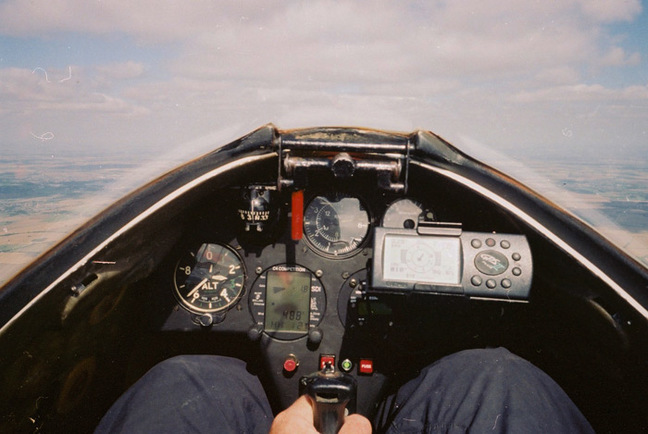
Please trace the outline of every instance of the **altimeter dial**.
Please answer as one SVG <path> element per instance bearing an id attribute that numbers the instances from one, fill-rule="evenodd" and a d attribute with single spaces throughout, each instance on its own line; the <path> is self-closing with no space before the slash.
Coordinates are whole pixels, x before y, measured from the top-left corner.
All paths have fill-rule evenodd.
<path id="1" fill-rule="evenodd" d="M 175 290 L 175 296 L 184 308 L 194 313 L 212 313 L 226 310 L 236 304 L 243 293 L 246 276 L 244 265 L 238 254 L 230 246 L 214 243 L 204 243 L 195 250 L 191 250 L 181 258 L 176 267 L 174 276 Z"/>

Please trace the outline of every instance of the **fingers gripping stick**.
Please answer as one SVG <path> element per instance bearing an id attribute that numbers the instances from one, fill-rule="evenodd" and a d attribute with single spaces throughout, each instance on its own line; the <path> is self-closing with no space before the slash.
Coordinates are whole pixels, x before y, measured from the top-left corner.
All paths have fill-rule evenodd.
<path id="1" fill-rule="evenodd" d="M 345 410 L 348 404 L 350 413 L 355 405 L 357 382 L 352 376 L 336 370 L 331 364 L 327 363 L 322 370 L 301 378 L 300 383 L 303 393 L 308 394 L 313 404 L 314 427 L 322 434 L 334 434 L 338 432 L 344 422 Z"/>

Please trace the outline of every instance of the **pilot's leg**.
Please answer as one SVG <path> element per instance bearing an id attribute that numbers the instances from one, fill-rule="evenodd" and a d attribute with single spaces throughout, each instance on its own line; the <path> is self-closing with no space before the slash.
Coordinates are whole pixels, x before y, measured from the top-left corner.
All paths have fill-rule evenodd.
<path id="1" fill-rule="evenodd" d="M 247 372 L 244 362 L 233 358 L 214 356 L 178 356 L 162 362 L 154 367 L 113 404 L 101 421 L 96 432 L 170 433 L 191 432 L 268 432 L 274 418 L 264 391 L 257 377 Z"/>
<path id="2" fill-rule="evenodd" d="M 418 377 L 404 385 L 397 393 L 387 399 L 376 423 L 379 432 L 488 432 L 563 433 L 594 432 L 588 422 L 561 388 L 545 373 L 527 361 L 512 354 L 504 348 L 483 350 L 468 350 L 448 356 L 424 369 Z"/>

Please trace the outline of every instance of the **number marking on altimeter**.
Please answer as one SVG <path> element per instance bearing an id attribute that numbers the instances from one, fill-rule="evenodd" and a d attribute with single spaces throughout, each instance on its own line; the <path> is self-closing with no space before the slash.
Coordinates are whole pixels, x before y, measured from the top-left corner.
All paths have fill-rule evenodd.
<path id="1" fill-rule="evenodd" d="M 221 292 L 220 294 L 228 303 L 230 302 L 230 298 L 228 297 L 227 290 L 225 287 Z"/>

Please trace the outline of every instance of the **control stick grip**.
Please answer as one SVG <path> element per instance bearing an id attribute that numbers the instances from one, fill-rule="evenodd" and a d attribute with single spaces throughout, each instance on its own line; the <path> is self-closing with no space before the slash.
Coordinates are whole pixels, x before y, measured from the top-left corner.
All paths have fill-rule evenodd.
<path id="1" fill-rule="evenodd" d="M 345 403 L 338 403 L 336 404 L 319 402 L 315 400 L 313 401 L 314 419 L 314 426 L 321 434 L 334 434 L 338 433 L 344 421 L 345 413 Z"/>
<path id="2" fill-rule="evenodd" d="M 357 384 L 355 379 L 351 375 L 336 371 L 334 367 L 328 362 L 322 370 L 301 378 L 300 383 L 303 393 L 309 394 L 313 407 L 314 426 L 321 434 L 336 434 L 344 422 L 345 410 L 349 404 L 349 412 L 354 411 L 356 396 Z"/>

